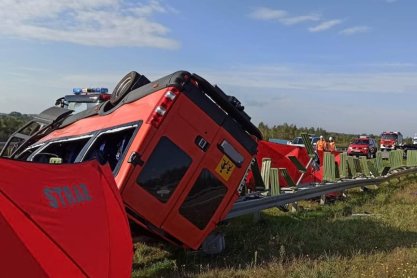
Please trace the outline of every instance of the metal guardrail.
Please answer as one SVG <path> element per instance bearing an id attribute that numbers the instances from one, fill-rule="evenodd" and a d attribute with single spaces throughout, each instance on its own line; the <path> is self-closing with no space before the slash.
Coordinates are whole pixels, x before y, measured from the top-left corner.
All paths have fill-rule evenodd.
<path id="1" fill-rule="evenodd" d="M 229 219 L 248 214 L 257 212 L 266 209 L 281 206 L 303 200 L 319 197 L 326 194 L 334 192 L 338 192 L 357 187 L 363 187 L 369 185 L 377 185 L 393 178 L 405 175 L 417 173 L 417 168 L 404 169 L 406 170 L 397 169 L 395 173 L 382 177 L 374 178 L 358 179 L 327 184 L 320 184 L 309 187 L 301 187 L 294 193 L 289 193 L 276 196 L 256 196 L 256 199 L 250 199 L 250 197 L 243 197 L 237 201 L 225 219 Z"/>

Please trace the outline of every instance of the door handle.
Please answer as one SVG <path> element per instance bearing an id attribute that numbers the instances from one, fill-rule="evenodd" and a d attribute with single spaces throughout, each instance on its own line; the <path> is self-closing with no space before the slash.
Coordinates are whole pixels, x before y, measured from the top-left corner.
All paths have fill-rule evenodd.
<path id="1" fill-rule="evenodd" d="M 132 152 L 128 160 L 128 163 L 130 163 L 136 166 L 137 165 L 143 166 L 144 162 L 141 158 L 141 155 L 136 152 Z"/>

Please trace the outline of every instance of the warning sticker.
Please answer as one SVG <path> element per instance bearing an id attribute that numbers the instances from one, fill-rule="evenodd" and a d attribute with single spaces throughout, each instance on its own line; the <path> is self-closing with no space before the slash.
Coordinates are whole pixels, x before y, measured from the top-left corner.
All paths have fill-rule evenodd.
<path id="1" fill-rule="evenodd" d="M 226 155 L 224 155 L 218 164 L 215 170 L 224 180 L 228 181 L 230 177 L 236 166 L 235 165 Z"/>

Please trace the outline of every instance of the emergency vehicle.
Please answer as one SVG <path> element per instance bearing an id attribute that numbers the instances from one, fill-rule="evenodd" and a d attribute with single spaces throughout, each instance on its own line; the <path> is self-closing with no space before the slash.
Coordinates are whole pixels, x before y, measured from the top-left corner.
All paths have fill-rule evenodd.
<path id="1" fill-rule="evenodd" d="M 381 134 L 380 145 L 380 150 L 394 150 L 403 146 L 403 135 L 399 132 L 394 132 L 390 131 L 388 132 L 384 132 Z"/>
<path id="2" fill-rule="evenodd" d="M 95 159 L 110 166 L 125 205 L 128 216 L 134 222 L 173 243 L 196 250 L 221 220 L 225 218 L 239 195 L 239 188 L 243 187 L 246 174 L 257 151 L 257 143 L 263 136 L 254 125 L 237 98 L 227 95 L 216 85 L 212 85 L 200 76 L 184 71 L 179 71 L 152 82 L 138 72 L 131 72 L 119 82 L 108 100 L 87 110 L 74 114 L 69 109 L 54 106 L 46 110 L 11 136 L 0 155 L 5 156 L 5 149 L 15 144 L 9 158 L 46 163 L 75 163 Z"/>
<path id="3" fill-rule="evenodd" d="M 59 107 L 66 108 L 72 110 L 76 113 L 86 110 L 95 106 L 105 101 L 109 100 L 111 96 L 108 92 L 108 88 L 104 88 L 98 87 L 100 88 L 73 88 L 73 95 L 66 95 L 63 97 L 56 100 L 55 105 Z"/>
<path id="4" fill-rule="evenodd" d="M 365 136 L 359 136 L 358 138 L 354 138 L 349 145 L 347 150 L 347 154 L 351 156 L 367 156 L 367 158 L 377 157 L 376 156 L 376 152 L 378 151 L 377 147 L 377 143 L 375 139 L 371 137 Z"/>

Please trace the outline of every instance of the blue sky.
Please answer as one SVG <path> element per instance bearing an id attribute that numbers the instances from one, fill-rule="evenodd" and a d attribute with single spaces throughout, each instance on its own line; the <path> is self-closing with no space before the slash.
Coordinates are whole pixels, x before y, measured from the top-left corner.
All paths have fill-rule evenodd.
<path id="1" fill-rule="evenodd" d="M 54 104 L 55 99 L 71 92 L 73 87 L 106 86 L 111 90 L 128 71 L 135 70 L 153 80 L 178 70 L 194 72 L 219 85 L 226 92 L 239 98 L 256 124 L 262 121 L 270 125 L 288 123 L 299 126 L 318 127 L 337 132 L 378 134 L 385 130 L 399 130 L 408 137 L 417 132 L 417 20 L 417 2 L 410 0 L 325 0 L 227 1 L 211 0 L 190 1 L 80 0 L 68 1 L 46 0 L 26 1 L 0 0 L 0 84 L 2 91 L 0 101 L 0 112 L 38 113 Z"/>

